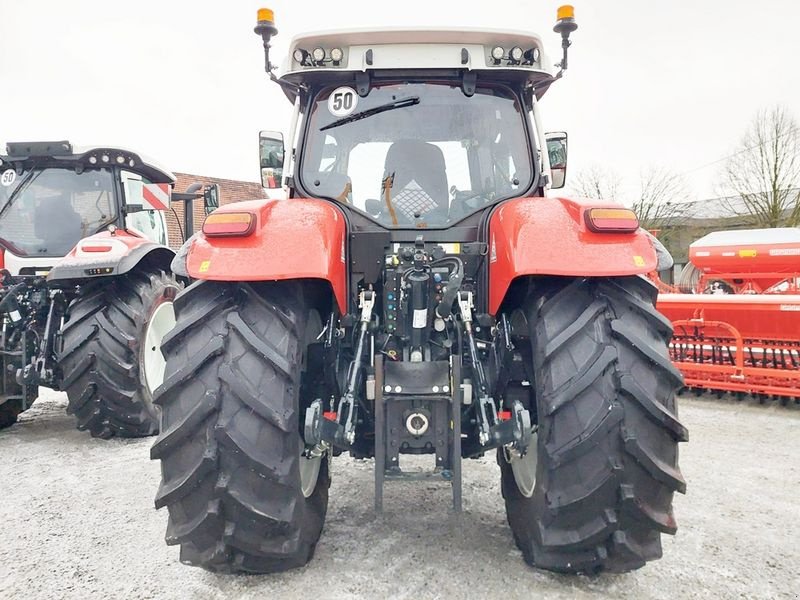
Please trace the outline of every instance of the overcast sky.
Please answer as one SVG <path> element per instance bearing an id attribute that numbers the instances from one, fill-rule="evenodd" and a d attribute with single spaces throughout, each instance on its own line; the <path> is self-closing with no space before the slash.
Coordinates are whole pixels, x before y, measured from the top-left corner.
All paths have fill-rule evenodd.
<path id="1" fill-rule="evenodd" d="M 240 0 L 226 2 L 74 0 L 0 0 L 0 142 L 69 139 L 80 146 L 101 143 L 125 146 L 151 156 L 175 171 L 246 180 L 257 180 L 257 130 L 287 128 L 290 107 L 281 90 L 265 78 L 260 40 L 252 31 L 259 2 Z M 645 0 L 575 0 L 578 30 L 573 36 L 568 75 L 552 87 L 544 99 L 543 112 L 547 130 L 567 130 L 570 136 L 569 176 L 591 164 L 606 165 L 622 173 L 631 188 L 642 169 L 657 165 L 687 175 L 691 197 L 709 197 L 719 177 L 720 159 L 730 154 L 757 109 L 781 103 L 800 119 L 800 3 L 787 0 L 675 0 L 656 2 Z M 282 0 L 263 4 L 274 9 L 279 33 L 273 44 L 273 58 L 283 59 L 291 35 L 305 31 L 376 26 L 427 25 L 526 29 L 540 33 L 555 63 L 560 39 L 552 31 L 558 2 L 535 0 L 474 1 Z"/>

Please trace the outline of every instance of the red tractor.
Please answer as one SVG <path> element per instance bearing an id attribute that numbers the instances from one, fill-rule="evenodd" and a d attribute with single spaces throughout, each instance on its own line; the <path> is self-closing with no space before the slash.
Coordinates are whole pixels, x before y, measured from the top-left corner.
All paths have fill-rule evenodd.
<path id="1" fill-rule="evenodd" d="M 12 425 L 37 397 L 40 384 L 67 392 L 68 412 L 75 415 L 78 428 L 100 438 L 148 436 L 158 432 L 158 411 L 152 402 L 152 392 L 162 381 L 165 363 L 159 348 L 162 336 L 175 325 L 172 300 L 182 286 L 169 271 L 174 252 L 168 248 L 164 211 L 169 205 L 174 175 L 130 150 L 106 147 L 74 148 L 68 141 L 9 143 L 5 155 L 0 155 L 0 319 L 2 326 L 0 345 L 3 373 L 0 379 L 0 428 Z"/>
<path id="2" fill-rule="evenodd" d="M 167 373 L 154 401 L 162 408 L 162 431 L 151 452 L 163 471 L 155 506 L 169 508 L 167 544 L 180 544 L 182 562 L 214 571 L 264 573 L 298 567 L 308 562 L 323 531 L 333 455 L 375 459 L 375 509 L 381 510 L 385 482 L 407 478 L 438 478 L 452 485 L 454 510 L 461 510 L 461 459 L 496 453 L 509 524 L 527 563 L 566 573 L 632 570 L 661 555 L 661 533 L 675 533 L 672 493 L 686 490 L 678 465 L 677 444 L 688 436 L 676 415 L 675 392 L 682 379 L 668 358 L 671 323 L 655 310 L 656 289 L 643 275 L 660 266 L 655 248 L 631 211 L 607 202 L 547 196 L 548 190 L 563 185 L 566 166 L 566 134 L 545 135 L 539 101 L 567 66 L 569 35 L 576 27 L 571 7 L 561 7 L 555 31 L 561 34 L 563 57 L 556 73 L 536 35 L 521 32 L 429 29 L 333 32 L 295 37 L 282 77 L 273 76 L 268 44 L 276 32 L 271 10 L 260 10 L 256 31 L 264 41 L 267 72 L 294 105 L 286 153 L 280 134 L 261 134 L 261 167 L 265 185 L 284 185 L 287 199 L 250 201 L 221 207 L 206 219 L 202 232 L 184 245 L 173 268 L 196 281 L 175 299 L 177 325 L 163 342 Z M 404 471 L 400 458 L 408 454 L 431 456 L 429 472 Z"/>

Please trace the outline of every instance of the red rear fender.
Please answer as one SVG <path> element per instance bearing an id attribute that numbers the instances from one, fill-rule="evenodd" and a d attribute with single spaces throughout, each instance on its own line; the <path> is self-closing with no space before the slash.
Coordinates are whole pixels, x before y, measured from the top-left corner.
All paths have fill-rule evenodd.
<path id="1" fill-rule="evenodd" d="M 209 237 L 201 233 L 193 238 L 186 259 L 186 268 L 189 276 L 196 279 L 223 281 L 266 281 L 313 278 L 325 280 L 330 283 L 340 311 L 344 313 L 347 309 L 346 291 L 345 248 L 346 225 L 343 214 L 331 203 L 312 199 L 291 199 L 287 200 L 258 200 L 229 204 L 217 209 L 216 213 L 251 212 L 257 219 L 251 234 L 235 237 Z"/>
<path id="2" fill-rule="evenodd" d="M 594 233 L 587 228 L 583 215 L 588 208 L 617 206 L 607 202 L 564 198 L 520 198 L 503 202 L 490 218 L 489 312 L 496 315 L 513 279 L 527 275 L 583 276 L 620 276 L 648 273 L 656 268 L 657 256 L 646 233 L 640 230 L 634 233 Z"/>

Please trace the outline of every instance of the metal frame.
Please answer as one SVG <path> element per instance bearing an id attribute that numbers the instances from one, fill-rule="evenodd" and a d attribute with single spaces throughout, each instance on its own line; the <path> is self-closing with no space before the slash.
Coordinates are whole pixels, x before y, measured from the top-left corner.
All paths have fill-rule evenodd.
<path id="1" fill-rule="evenodd" d="M 461 451 L 461 354 L 453 354 L 451 360 L 451 393 L 448 401 L 450 428 L 448 439 L 449 470 L 439 472 L 433 471 L 418 473 L 404 473 L 400 472 L 388 473 L 386 464 L 387 420 L 386 403 L 393 401 L 384 397 L 384 357 L 377 353 L 374 357 L 375 371 L 375 466 L 374 470 L 375 494 L 375 511 L 380 515 L 383 511 L 384 486 L 387 480 L 417 480 L 432 481 L 440 477 L 449 481 L 452 489 L 452 506 L 455 513 L 461 513 L 463 501 Z"/>
<path id="2" fill-rule="evenodd" d="M 701 315 L 696 318 L 673 321 L 676 332 L 670 345 L 670 355 L 675 364 L 684 375 L 685 385 L 693 388 L 755 394 L 767 394 L 800 398 L 800 340 L 792 341 L 747 339 L 731 324 L 721 321 L 707 320 Z"/>

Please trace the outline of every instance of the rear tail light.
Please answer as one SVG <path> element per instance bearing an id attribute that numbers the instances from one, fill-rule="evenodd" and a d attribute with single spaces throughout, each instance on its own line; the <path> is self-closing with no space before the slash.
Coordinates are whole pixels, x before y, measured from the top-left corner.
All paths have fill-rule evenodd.
<path id="1" fill-rule="evenodd" d="M 594 232 L 627 233 L 631 233 L 637 231 L 639 227 L 639 222 L 635 213 L 631 209 L 617 208 L 591 208 L 586 211 L 585 215 L 585 219 L 588 229 Z"/>
<path id="2" fill-rule="evenodd" d="M 203 225 L 202 230 L 205 235 L 213 237 L 234 236 L 247 236 L 253 231 L 255 224 L 255 215 L 248 212 L 226 212 L 224 213 L 214 213 L 208 216 Z"/>
<path id="3" fill-rule="evenodd" d="M 112 250 L 112 245 L 104 245 L 100 244 L 94 245 L 85 244 L 80 247 L 82 252 L 99 253 L 108 252 Z"/>

